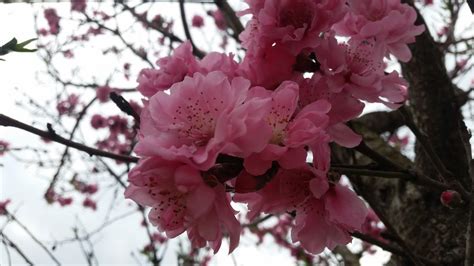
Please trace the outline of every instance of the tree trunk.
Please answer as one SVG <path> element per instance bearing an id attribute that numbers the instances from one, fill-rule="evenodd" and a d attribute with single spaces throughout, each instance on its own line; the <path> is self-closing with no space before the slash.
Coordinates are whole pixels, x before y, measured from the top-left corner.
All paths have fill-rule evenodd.
<path id="1" fill-rule="evenodd" d="M 464 124 L 459 104 L 456 100 L 455 89 L 446 71 L 443 55 L 427 31 L 416 38 L 416 43 L 411 46 L 413 57 L 411 61 L 401 65 L 404 76 L 409 82 L 409 108 L 418 127 L 427 136 L 434 150 L 452 175 L 440 176 L 429 157 L 420 144 L 416 143 L 416 157 L 414 163 L 392 148 L 375 133 L 360 122 L 355 122 L 354 127 L 364 138 L 369 146 L 406 168 L 414 167 L 431 178 L 448 184 L 458 182 L 467 190 L 470 190 L 470 181 L 468 171 L 468 162 L 464 142 L 469 136 Z M 467 227 L 469 208 L 468 204 L 451 210 L 440 203 L 440 192 L 416 185 L 411 182 L 373 177 L 360 177 L 352 176 L 351 179 L 357 192 L 366 199 L 373 209 L 388 226 L 388 233 L 397 235 L 405 241 L 405 249 L 438 265 L 462 265 L 464 260 L 465 246 L 465 234 Z M 394 257 L 391 263 L 397 265 L 408 263 L 400 258 Z M 356 162 L 360 164 L 371 162 L 367 158 L 359 156 Z M 419 15 L 417 24 L 425 23 Z"/>

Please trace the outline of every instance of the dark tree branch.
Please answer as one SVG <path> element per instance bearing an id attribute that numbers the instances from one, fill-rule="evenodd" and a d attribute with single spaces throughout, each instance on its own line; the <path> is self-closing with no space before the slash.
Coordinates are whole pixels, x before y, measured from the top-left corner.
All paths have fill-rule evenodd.
<path id="1" fill-rule="evenodd" d="M 96 156 L 104 157 L 121 161 L 125 162 L 134 163 L 138 162 L 139 158 L 131 156 L 126 156 L 92 148 L 83 144 L 75 142 L 57 135 L 53 130 L 45 131 L 31 126 L 23 123 L 10 117 L 0 114 L 0 126 L 11 127 L 15 127 L 34 134 L 39 136 L 64 145 L 68 146 L 87 153 L 91 156 L 95 155 Z"/>
<path id="2" fill-rule="evenodd" d="M 233 32 L 232 37 L 238 42 L 240 42 L 239 36 L 240 34 L 244 29 L 244 28 L 240 20 L 237 16 L 235 12 L 226 0 L 215 0 L 215 2 L 218 7 L 224 15 L 226 20 L 227 25 L 229 25 Z"/>
<path id="3" fill-rule="evenodd" d="M 111 92 L 110 94 L 110 98 L 117 106 L 120 110 L 128 115 L 132 116 L 135 120 L 138 126 L 140 123 L 140 117 L 138 113 L 134 110 L 130 104 L 124 97 L 120 95 L 115 92 Z"/>
<path id="4" fill-rule="evenodd" d="M 186 38 L 189 40 L 193 48 L 193 50 L 198 50 L 193 40 L 190 32 L 188 23 L 185 11 L 184 0 L 179 0 L 179 3 L 180 15 L 184 30 Z"/>

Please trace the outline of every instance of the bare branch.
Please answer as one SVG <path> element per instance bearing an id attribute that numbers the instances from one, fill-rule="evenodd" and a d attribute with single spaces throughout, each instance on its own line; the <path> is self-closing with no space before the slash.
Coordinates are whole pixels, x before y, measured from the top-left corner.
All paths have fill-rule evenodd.
<path id="1" fill-rule="evenodd" d="M 11 127 L 15 127 L 34 134 L 39 136 L 64 145 L 68 146 L 87 153 L 91 156 L 99 156 L 114 159 L 120 161 L 132 163 L 137 163 L 139 158 L 131 156 L 127 156 L 113 153 L 93 148 L 80 143 L 75 142 L 57 135 L 52 129 L 51 125 L 49 123 L 49 130 L 47 131 L 42 130 L 23 123 L 19 121 L 5 115 L 0 114 L 0 126 Z"/>
<path id="2" fill-rule="evenodd" d="M 2 242 L 6 245 L 10 246 L 12 248 L 24 259 L 26 263 L 30 265 L 34 265 L 34 264 L 25 254 L 17 245 L 2 232 L 0 230 L 0 235 L 2 238 Z"/>

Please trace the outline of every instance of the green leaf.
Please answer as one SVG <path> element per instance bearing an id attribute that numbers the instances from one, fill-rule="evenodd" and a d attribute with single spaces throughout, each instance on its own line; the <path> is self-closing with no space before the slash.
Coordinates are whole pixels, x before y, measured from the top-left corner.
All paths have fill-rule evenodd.
<path id="1" fill-rule="evenodd" d="M 19 47 L 17 46 L 23 47 L 34 41 L 38 40 L 38 38 L 33 38 L 31 39 L 30 39 L 26 41 L 20 43 L 15 46 Z"/>
<path id="2" fill-rule="evenodd" d="M 36 38 L 30 39 L 26 41 L 19 43 L 18 42 L 16 38 L 12 38 L 9 42 L 0 47 L 0 55 L 5 55 L 11 52 L 34 52 L 38 50 L 36 49 L 31 49 L 25 48 L 25 46 L 34 41 L 38 39 Z M 4 61 L 6 60 L 1 59 L 0 60 Z"/>
<path id="3" fill-rule="evenodd" d="M 5 55 L 9 53 L 12 49 L 13 48 L 16 46 L 17 42 L 16 38 L 14 38 L 8 42 L 0 47 L 0 55 Z"/>
<path id="4" fill-rule="evenodd" d="M 13 51 L 18 52 L 33 52 L 37 51 L 37 49 L 33 49 L 19 48 L 15 47 L 17 48 L 13 49 Z"/>
<path id="5" fill-rule="evenodd" d="M 10 50 L 16 46 L 17 44 L 17 40 L 16 38 L 12 38 L 12 40 L 11 40 L 2 46 L 2 49 L 6 49 Z"/>
<path id="6" fill-rule="evenodd" d="M 27 45 L 32 42 L 37 40 L 37 38 L 33 38 L 26 41 L 16 44 L 14 48 L 11 50 L 18 52 L 33 52 L 38 50 L 36 49 L 31 49 L 23 48 Z"/>

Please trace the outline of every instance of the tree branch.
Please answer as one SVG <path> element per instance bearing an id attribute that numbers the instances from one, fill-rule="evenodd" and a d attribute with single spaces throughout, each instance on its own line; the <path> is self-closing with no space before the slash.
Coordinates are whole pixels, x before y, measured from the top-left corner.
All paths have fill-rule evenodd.
<path id="1" fill-rule="evenodd" d="M 12 248 L 24 259 L 26 263 L 30 265 L 35 265 L 16 244 L 7 237 L 4 233 L 0 231 L 0 235 L 2 238 L 2 242 L 6 245 L 10 246 Z"/>
<path id="2" fill-rule="evenodd" d="M 233 32 L 233 33 L 232 37 L 238 42 L 240 42 L 239 36 L 240 34 L 244 29 L 244 28 L 240 20 L 237 16 L 235 12 L 226 0 L 215 0 L 216 5 L 218 6 L 221 11 L 225 16 L 227 24 L 229 25 Z"/>
<path id="3" fill-rule="evenodd" d="M 113 153 L 93 148 L 80 143 L 78 143 L 60 136 L 55 133 L 50 124 L 48 124 L 48 131 L 41 130 L 32 126 L 23 123 L 19 121 L 5 115 L 0 114 L 0 126 L 11 127 L 15 127 L 34 134 L 39 136 L 64 145 L 68 146 L 87 153 L 91 156 L 99 156 L 117 160 L 125 162 L 134 163 L 138 162 L 139 158 L 132 156 L 127 156 Z"/>
<path id="4" fill-rule="evenodd" d="M 35 242 L 42 248 L 57 265 L 61 265 L 61 263 L 59 261 L 40 240 L 36 238 L 30 230 L 24 225 L 11 213 L 7 211 L 6 215 L 13 221 L 17 223 L 33 240 Z"/>
<path id="5" fill-rule="evenodd" d="M 193 48 L 193 50 L 198 50 L 193 40 L 190 32 L 189 27 L 187 20 L 186 13 L 185 14 L 184 0 L 179 0 L 179 3 L 180 15 L 184 30 L 186 37 L 190 42 Z"/>

